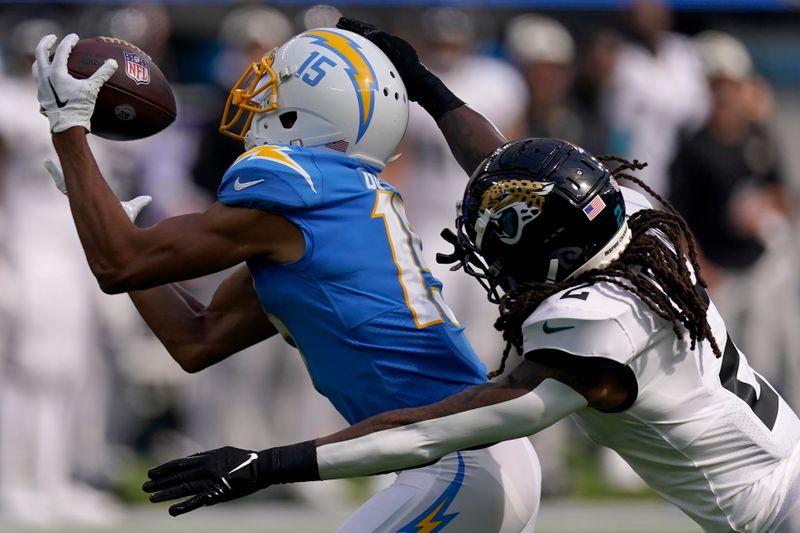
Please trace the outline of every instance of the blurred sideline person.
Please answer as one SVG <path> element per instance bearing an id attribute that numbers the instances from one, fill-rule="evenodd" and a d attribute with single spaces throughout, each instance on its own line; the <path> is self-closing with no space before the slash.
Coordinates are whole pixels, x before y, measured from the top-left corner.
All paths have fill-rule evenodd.
<path id="1" fill-rule="evenodd" d="M 408 132 L 401 149 L 403 155 L 399 162 L 403 169 L 402 176 L 392 175 L 392 182 L 397 183 L 407 201 L 407 210 L 425 246 L 423 251 L 435 276 L 443 282 L 447 301 L 464 327 L 471 344 L 481 357 L 493 357 L 502 345 L 501 336 L 490 326 L 497 316 L 496 309 L 483 300 L 474 284 L 466 283 L 464 278 L 443 265 L 436 264 L 433 257 L 446 246 L 439 235 L 441 229 L 451 225 L 455 215 L 453 207 L 463 190 L 464 171 L 453 159 L 435 121 L 419 106 L 411 106 Z M 477 48 L 479 33 L 476 22 L 468 12 L 454 7 L 441 7 L 423 11 L 419 17 L 419 38 L 424 45 L 423 62 L 469 106 L 485 116 L 505 135 L 514 137 L 523 134 L 528 95 L 523 79 L 510 64 L 481 52 Z M 497 361 L 492 359 L 486 363 L 493 367 Z"/>
<path id="2" fill-rule="evenodd" d="M 502 144 L 479 166 L 467 184 L 453 236 L 454 253 L 441 259 L 458 263 L 486 289 L 489 299 L 500 304 L 501 316 L 498 325 L 508 343 L 503 362 L 513 348 L 525 358 L 499 382 L 480 385 L 431 406 L 384 413 L 326 438 L 257 452 L 226 447 L 178 459 L 152 469 L 144 486 L 153 501 L 187 499 L 172 506 L 182 512 L 240 497 L 271 484 L 364 475 L 425 465 L 448 453 L 535 433 L 570 414 L 592 440 L 616 451 L 660 494 L 708 531 L 797 532 L 790 521 L 800 512 L 800 419 L 736 347 L 704 287 L 692 237 L 684 220 L 645 184 L 628 173 L 645 165 L 613 157 L 597 158 L 575 145 L 557 139 L 529 138 Z M 457 127 L 481 154 L 498 138 L 492 125 L 461 113 L 457 107 L 439 121 L 445 132 Z M 361 30 L 395 59 L 413 55 L 407 43 L 367 26 Z M 617 179 L 634 182 L 664 204 L 665 210 L 654 210 L 640 193 L 620 186 Z M 410 86 L 421 70 L 400 68 Z M 618 164 L 611 173 L 602 161 Z"/>
<path id="3" fill-rule="evenodd" d="M 643 180 L 658 193 L 668 194 L 669 166 L 674 157 L 679 139 L 699 129 L 708 114 L 708 93 L 700 62 L 691 41 L 683 36 L 669 31 L 672 23 L 671 13 L 662 0 L 634 0 L 626 12 L 629 34 L 619 53 L 610 87 L 610 96 L 607 114 L 612 126 L 613 143 L 620 155 L 636 157 L 649 163 L 642 173 Z"/>
<path id="4" fill-rule="evenodd" d="M 608 30 L 591 35 L 580 58 L 577 57 L 575 42 L 568 29 L 555 19 L 537 14 L 525 14 L 514 18 L 508 24 L 505 41 L 508 52 L 523 74 L 530 94 L 526 135 L 569 139 L 590 150 L 605 151 L 608 147 L 610 128 L 605 114 L 608 96 L 608 85 L 613 74 L 619 47 L 619 38 Z"/>
<path id="5" fill-rule="evenodd" d="M 0 246 L 3 301 L 12 307 L 0 305 L 4 330 L 0 374 L 0 513 L 6 519 L 41 525 L 67 520 L 94 523 L 114 522 L 119 512 L 112 498 L 85 483 L 94 473 L 92 466 L 102 471 L 110 458 L 106 437 L 110 380 L 110 363 L 101 356 L 102 334 L 96 301 L 100 294 L 85 268 L 83 253 L 70 224 L 70 212 L 58 193 L 35 177 L 43 175 L 40 158 L 53 153 L 46 126 L 29 114 L 39 107 L 31 89 L 30 64 L 32 51 L 41 33 L 57 30 L 58 24 L 49 19 L 33 18 L 22 21 L 6 36 L 9 54 L 5 72 L 0 75 L 0 111 L 5 119 L 0 123 L 1 166 L 0 171 L 0 209 L 2 213 L 3 237 Z M 101 161 L 106 154 L 93 141 Z M 95 465 L 87 465 L 86 456 L 92 457 Z"/>
<path id="6" fill-rule="evenodd" d="M 264 53 L 286 42 L 294 33 L 291 23 L 281 11 L 267 6 L 244 6 L 231 11 L 220 23 L 218 34 L 220 49 L 212 64 L 213 85 L 212 89 L 215 105 L 210 105 L 207 111 L 208 116 L 203 118 L 199 148 L 192 169 L 193 180 L 208 194 L 209 199 L 214 199 L 219 185 L 219 178 L 243 151 L 241 142 L 219 134 L 219 120 L 216 110 L 225 104 L 231 89 L 247 66 L 260 60 Z"/>
<path id="7" fill-rule="evenodd" d="M 583 131 L 581 122 L 568 104 L 568 96 L 575 77 L 574 67 L 575 45 L 572 37 L 564 26 L 553 18 L 532 14 L 525 14 L 512 19 L 508 26 L 505 40 L 508 53 L 520 69 L 526 82 L 529 95 L 527 114 L 526 133 L 531 136 L 581 139 Z"/>
<path id="8" fill-rule="evenodd" d="M 783 393 L 794 408 L 800 407 L 798 390 L 800 341 L 793 318 L 800 314 L 800 302 L 794 265 L 796 252 L 790 237 L 789 218 L 793 211 L 792 193 L 787 188 L 781 171 L 777 143 L 768 130 L 768 122 L 771 116 L 771 94 L 753 72 L 750 56 L 743 43 L 731 35 L 717 31 L 706 31 L 695 37 L 712 95 L 712 112 L 701 130 L 682 145 L 672 166 L 673 204 L 683 214 L 696 236 L 702 252 L 703 266 L 710 292 L 726 321 L 741 334 L 740 344 L 755 365 L 766 370 L 766 375 Z"/>
<path id="9" fill-rule="evenodd" d="M 107 60 L 89 79 L 77 81 L 67 73 L 66 60 L 79 37 L 70 33 L 58 46 L 52 61 L 47 56 L 58 38 L 47 35 L 38 44 L 33 69 L 39 97 L 63 171 L 74 220 L 91 270 L 105 293 L 128 292 L 143 318 L 186 372 L 199 371 L 278 333 L 301 353 L 314 385 L 351 424 L 388 409 L 426 405 L 486 380 L 485 371 L 441 296 L 441 285 L 425 268 L 418 237 L 410 230 L 398 192 L 377 177 L 402 137 L 407 123 L 408 99 L 419 100 L 437 118 L 449 110 L 417 86 L 409 95 L 395 68 L 380 50 L 355 33 L 328 28 L 301 33 L 248 68 L 231 91 L 220 130 L 244 141 L 246 150 L 222 177 L 217 201 L 206 212 L 169 218 L 145 230 L 131 224 L 104 180 L 85 141 L 97 92 L 118 66 Z M 356 511 L 338 531 L 420 530 L 435 521 L 451 521 L 457 531 L 531 531 L 538 509 L 540 477 L 538 460 L 527 438 L 478 450 L 457 452 L 434 465 L 404 475 Z M 236 266 L 205 305 L 175 283 Z M 465 168 L 475 168 L 475 157 L 464 161 Z"/>

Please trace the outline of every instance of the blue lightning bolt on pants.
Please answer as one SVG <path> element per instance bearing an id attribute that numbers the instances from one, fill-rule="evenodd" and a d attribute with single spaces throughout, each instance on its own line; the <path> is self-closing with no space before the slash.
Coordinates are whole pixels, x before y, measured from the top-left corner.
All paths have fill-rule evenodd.
<path id="1" fill-rule="evenodd" d="M 538 457 L 526 438 L 501 443 L 485 449 L 452 453 L 431 466 L 400 472 L 393 484 L 375 495 L 363 505 L 338 529 L 337 533 L 524 533 L 532 532 L 539 506 L 541 473 Z"/>

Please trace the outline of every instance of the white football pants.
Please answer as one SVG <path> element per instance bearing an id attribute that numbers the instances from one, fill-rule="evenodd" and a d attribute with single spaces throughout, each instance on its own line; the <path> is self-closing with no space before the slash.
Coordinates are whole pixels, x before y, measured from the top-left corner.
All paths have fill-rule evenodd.
<path id="1" fill-rule="evenodd" d="M 426 467 L 400 472 L 392 485 L 376 494 L 363 505 L 338 529 L 336 533 L 448 533 L 532 533 L 539 506 L 541 478 L 539 459 L 528 439 L 524 438 L 500 443 L 485 449 L 457 452 L 446 456 L 436 463 Z"/>

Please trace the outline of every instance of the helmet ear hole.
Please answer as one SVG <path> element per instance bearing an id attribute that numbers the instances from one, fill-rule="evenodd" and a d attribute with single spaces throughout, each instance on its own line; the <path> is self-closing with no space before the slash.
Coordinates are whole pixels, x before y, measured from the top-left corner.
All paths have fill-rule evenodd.
<path id="1" fill-rule="evenodd" d="M 296 111 L 290 111 L 280 115 L 279 119 L 282 125 L 286 129 L 291 129 L 297 121 L 298 116 Z"/>

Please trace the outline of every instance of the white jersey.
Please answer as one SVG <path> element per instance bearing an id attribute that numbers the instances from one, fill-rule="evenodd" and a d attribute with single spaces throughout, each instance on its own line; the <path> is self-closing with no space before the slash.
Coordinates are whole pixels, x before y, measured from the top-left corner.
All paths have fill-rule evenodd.
<path id="1" fill-rule="evenodd" d="M 634 403 L 622 412 L 606 413 L 590 408 L 581 409 L 572 416 L 594 442 L 617 451 L 656 492 L 683 510 L 707 531 L 770 532 L 793 483 L 800 479 L 800 419 L 766 381 L 749 367 L 746 357 L 731 342 L 722 319 L 713 304 L 709 305 L 708 320 L 724 357 L 717 358 L 706 340 L 691 351 L 688 339 L 678 340 L 670 323 L 655 315 L 641 299 L 620 287 L 604 282 L 591 285 L 580 285 L 548 297 L 523 324 L 524 351 L 553 348 L 583 357 L 605 358 L 627 365 L 634 373 L 639 390 Z"/>

